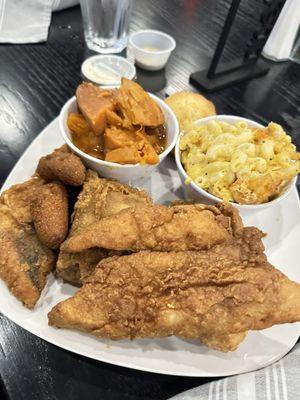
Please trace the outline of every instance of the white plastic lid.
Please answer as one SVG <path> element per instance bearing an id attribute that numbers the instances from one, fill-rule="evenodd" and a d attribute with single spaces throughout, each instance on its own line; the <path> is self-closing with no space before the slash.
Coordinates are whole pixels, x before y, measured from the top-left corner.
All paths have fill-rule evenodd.
<path id="1" fill-rule="evenodd" d="M 133 64 L 132 65 L 129 61 L 122 57 L 114 55 L 96 55 L 86 59 L 82 64 L 81 68 L 81 72 L 84 78 L 96 84 L 103 85 L 108 85 L 113 86 L 121 84 L 121 78 L 125 77 L 129 79 L 133 79 L 136 74 L 136 70 Z"/>

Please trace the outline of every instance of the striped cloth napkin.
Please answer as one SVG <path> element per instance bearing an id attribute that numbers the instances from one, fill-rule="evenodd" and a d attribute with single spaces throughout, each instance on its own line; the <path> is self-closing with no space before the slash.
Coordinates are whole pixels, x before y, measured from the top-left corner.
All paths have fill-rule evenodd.
<path id="1" fill-rule="evenodd" d="M 282 359 L 274 364 L 260 370 L 253 372 L 230 377 L 205 384 L 177 395 L 168 400 L 295 400 L 300 399 L 300 344 L 297 344 L 291 352 Z"/>

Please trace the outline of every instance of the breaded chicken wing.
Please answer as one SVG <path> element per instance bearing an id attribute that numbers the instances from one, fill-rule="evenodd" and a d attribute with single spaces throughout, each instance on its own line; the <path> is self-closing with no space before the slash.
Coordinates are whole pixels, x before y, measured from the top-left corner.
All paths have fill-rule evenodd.
<path id="1" fill-rule="evenodd" d="M 237 229 L 242 228 L 242 222 L 234 207 L 221 205 L 213 206 L 195 204 L 191 205 L 174 205 L 170 207 L 155 205 L 139 205 L 120 211 L 117 215 L 105 218 L 96 223 L 91 224 L 79 233 L 71 237 L 62 244 L 61 248 L 68 252 L 79 252 L 94 247 L 98 247 L 117 250 L 138 251 L 142 250 L 171 251 L 195 250 L 208 249 L 216 244 L 230 240 Z"/>
<path id="2" fill-rule="evenodd" d="M 249 227 L 238 231 L 234 238 L 204 251 L 166 252 L 142 252 L 120 257 L 114 257 L 101 261 L 93 275 L 88 278 L 81 289 L 72 297 L 56 305 L 48 315 L 50 325 L 62 328 L 72 328 L 91 333 L 102 338 L 118 339 L 144 337 L 163 337 L 173 335 L 180 337 L 198 339 L 210 347 L 223 351 L 235 350 L 248 330 L 260 330 L 276 324 L 288 323 L 300 320 L 300 285 L 290 280 L 283 274 L 268 263 L 261 240 L 263 235 L 258 229 Z"/>
<path id="3" fill-rule="evenodd" d="M 151 201 L 145 192 L 114 181 L 99 178 L 95 172 L 89 170 L 82 190 L 75 205 L 72 225 L 69 234 L 69 239 L 79 234 L 89 225 L 95 223 L 105 217 L 116 214 L 123 209 L 133 206 L 139 203 L 150 203 Z M 81 284 L 82 280 L 93 272 L 98 262 L 104 258 L 114 254 L 122 254 L 118 252 L 95 247 L 76 253 L 61 251 L 60 252 L 56 268 L 58 275 L 64 279 L 73 283 Z"/>
<path id="4" fill-rule="evenodd" d="M 86 171 L 85 167 L 79 157 L 78 157 L 70 151 L 67 145 L 63 145 L 63 146 L 59 148 L 54 150 L 51 154 L 45 156 L 40 159 L 36 171 L 40 177 L 47 181 L 47 182 L 57 180 L 67 185 L 78 186 L 82 185 L 84 181 L 85 177 Z"/>

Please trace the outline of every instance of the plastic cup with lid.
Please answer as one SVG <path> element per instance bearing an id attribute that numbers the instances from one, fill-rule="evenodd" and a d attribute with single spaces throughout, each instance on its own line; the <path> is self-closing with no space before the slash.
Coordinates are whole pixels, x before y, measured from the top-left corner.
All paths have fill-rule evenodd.
<path id="1" fill-rule="evenodd" d="M 119 86 L 121 83 L 121 78 L 125 77 L 129 79 L 134 79 L 136 75 L 136 71 L 135 66 L 123 57 L 114 55 L 96 55 L 86 59 L 82 64 L 81 68 L 81 72 L 84 79 L 98 85 Z"/>

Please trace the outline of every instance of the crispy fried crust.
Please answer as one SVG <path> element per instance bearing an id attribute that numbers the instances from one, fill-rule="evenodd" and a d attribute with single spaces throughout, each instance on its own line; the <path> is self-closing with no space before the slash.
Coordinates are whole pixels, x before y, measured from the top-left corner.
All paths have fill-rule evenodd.
<path id="1" fill-rule="evenodd" d="M 88 278 L 82 288 L 72 297 L 56 305 L 49 314 L 49 324 L 57 327 L 78 329 L 103 338 L 117 339 L 143 337 L 163 337 L 171 335 L 202 340 L 206 345 L 223 351 L 234 350 L 244 337 L 247 331 L 267 328 L 274 324 L 287 323 L 300 320 L 300 285 L 290 280 L 268 263 L 261 240 L 263 234 L 257 228 L 243 228 L 229 242 L 219 244 L 207 251 L 153 252 L 142 252 L 126 256 L 109 258 L 101 261 L 94 274 Z"/>
<path id="2" fill-rule="evenodd" d="M 72 153 L 66 145 L 65 145 L 55 150 L 50 154 L 45 156 L 40 159 L 36 171 L 40 177 L 47 181 L 47 182 L 51 181 L 56 180 L 60 181 L 65 184 L 75 186 L 79 186 L 83 184 L 85 178 L 86 170 L 82 162 L 79 157 Z"/>
<path id="3" fill-rule="evenodd" d="M 48 247 L 54 249 L 58 248 L 65 238 L 68 231 L 68 198 L 66 189 L 62 183 L 58 182 L 55 182 L 46 184 L 42 187 L 34 200 L 31 204 L 31 211 L 35 229 L 38 236 L 41 242 Z"/>
<path id="4" fill-rule="evenodd" d="M 32 217 L 30 208 L 31 202 L 35 199 L 37 195 L 40 191 L 45 182 L 44 180 L 38 177 L 34 177 L 22 183 L 14 185 L 7 190 L 2 193 L 0 197 L 0 203 L 4 204 L 9 208 L 11 213 L 18 222 L 22 224 L 32 223 Z"/>
<path id="5" fill-rule="evenodd" d="M 199 204 L 191 205 L 177 205 L 169 207 L 156 205 L 139 205 L 121 211 L 115 216 L 107 217 L 87 227 L 65 241 L 62 245 L 62 250 L 69 252 L 79 252 L 94 247 L 99 247 L 117 250 L 137 251 L 144 250 L 167 251 L 195 250 L 208 249 L 214 245 L 231 239 L 237 229 L 243 225 L 236 211 L 230 205 L 207 206 Z M 116 225 L 116 217 L 118 222 Z"/>
<path id="6" fill-rule="evenodd" d="M 74 212 L 72 225 L 69 234 L 69 238 L 80 233 L 85 227 L 94 223 L 100 220 L 104 217 L 115 214 L 121 210 L 139 203 L 150 203 L 151 201 L 147 194 L 144 192 L 119 183 L 114 181 L 99 178 L 95 172 L 89 170 L 82 191 L 78 197 Z M 66 280 L 80 285 L 84 278 L 91 274 L 100 260 L 113 254 L 121 254 L 120 252 L 112 251 L 101 248 L 91 248 L 78 253 L 60 251 L 56 269 L 59 276 Z"/>
<path id="7" fill-rule="evenodd" d="M 36 235 L 34 230 L 30 224 L 20 224 L 14 217 L 11 211 L 6 205 L 0 204 L 0 276 L 14 296 L 24 304 L 27 308 L 33 308 L 40 296 L 41 292 L 45 285 L 47 276 L 54 266 L 56 258 L 52 251 L 41 244 Z"/>

